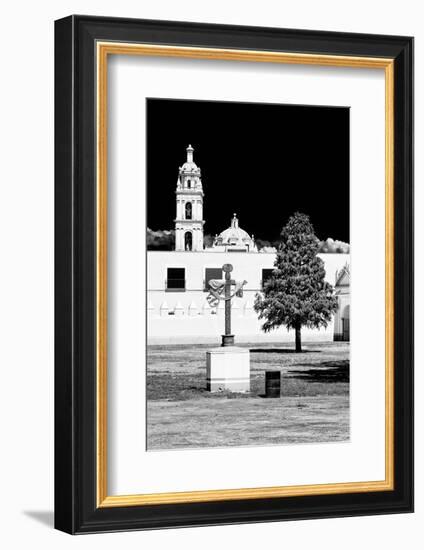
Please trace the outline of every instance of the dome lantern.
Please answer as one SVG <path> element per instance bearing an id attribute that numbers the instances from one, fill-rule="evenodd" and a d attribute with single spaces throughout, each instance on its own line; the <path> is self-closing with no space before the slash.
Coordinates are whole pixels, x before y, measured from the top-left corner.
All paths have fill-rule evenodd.
<path id="1" fill-rule="evenodd" d="M 193 152 L 194 150 L 190 143 L 189 145 L 186 149 L 187 155 L 187 163 L 193 163 Z"/>

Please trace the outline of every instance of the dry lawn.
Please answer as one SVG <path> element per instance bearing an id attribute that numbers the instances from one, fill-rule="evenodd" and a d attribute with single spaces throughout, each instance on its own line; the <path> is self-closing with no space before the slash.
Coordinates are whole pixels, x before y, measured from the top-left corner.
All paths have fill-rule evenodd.
<path id="1" fill-rule="evenodd" d="M 148 350 L 147 393 L 147 446 L 149 450 L 256 445 L 265 445 L 343 441 L 349 439 L 349 345 L 345 343 L 305 344 L 303 353 L 295 354 L 288 346 L 264 345 L 245 345 L 251 350 L 251 392 L 247 394 L 226 392 L 211 393 L 206 390 L 206 368 L 205 351 L 212 346 L 150 346 Z M 264 399 L 265 370 L 280 370 L 282 374 L 281 398 L 277 399 Z"/>

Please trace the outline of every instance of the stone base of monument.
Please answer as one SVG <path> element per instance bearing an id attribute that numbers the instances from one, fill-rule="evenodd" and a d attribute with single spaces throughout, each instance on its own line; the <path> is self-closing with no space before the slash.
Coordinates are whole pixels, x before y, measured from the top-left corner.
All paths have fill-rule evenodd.
<path id="1" fill-rule="evenodd" d="M 212 392 L 223 391 L 225 390 L 235 392 L 246 392 L 250 391 L 250 353 L 248 349 L 234 346 L 232 347 L 222 347 L 210 349 L 206 353 L 207 381 L 207 390 Z"/>

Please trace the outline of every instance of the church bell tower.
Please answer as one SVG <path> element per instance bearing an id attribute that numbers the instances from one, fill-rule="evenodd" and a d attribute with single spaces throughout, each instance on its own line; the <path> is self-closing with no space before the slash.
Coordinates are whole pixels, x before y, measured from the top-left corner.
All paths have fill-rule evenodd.
<path id="1" fill-rule="evenodd" d="M 179 174 L 177 182 L 176 195 L 175 243 L 175 251 L 203 251 L 203 192 L 201 178 L 201 172 L 193 160 L 193 153 L 194 149 L 189 145 L 186 150 L 187 154 L 187 159 L 183 166 L 179 168 Z"/>

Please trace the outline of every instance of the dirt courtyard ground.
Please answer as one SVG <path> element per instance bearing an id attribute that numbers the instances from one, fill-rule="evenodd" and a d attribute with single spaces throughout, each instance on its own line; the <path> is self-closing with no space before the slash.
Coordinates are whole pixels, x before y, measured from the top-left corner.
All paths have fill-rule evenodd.
<path id="1" fill-rule="evenodd" d="M 147 449 L 154 450 L 255 445 L 291 444 L 344 441 L 349 439 L 349 344 L 340 342 L 304 344 L 302 353 L 296 354 L 288 345 L 262 344 L 242 344 L 250 349 L 251 371 L 251 391 L 247 394 L 225 392 L 211 393 L 206 390 L 206 351 L 212 346 L 196 345 L 148 346 L 147 386 Z M 282 374 L 281 397 L 274 399 L 265 398 L 265 370 L 280 370 Z"/>

